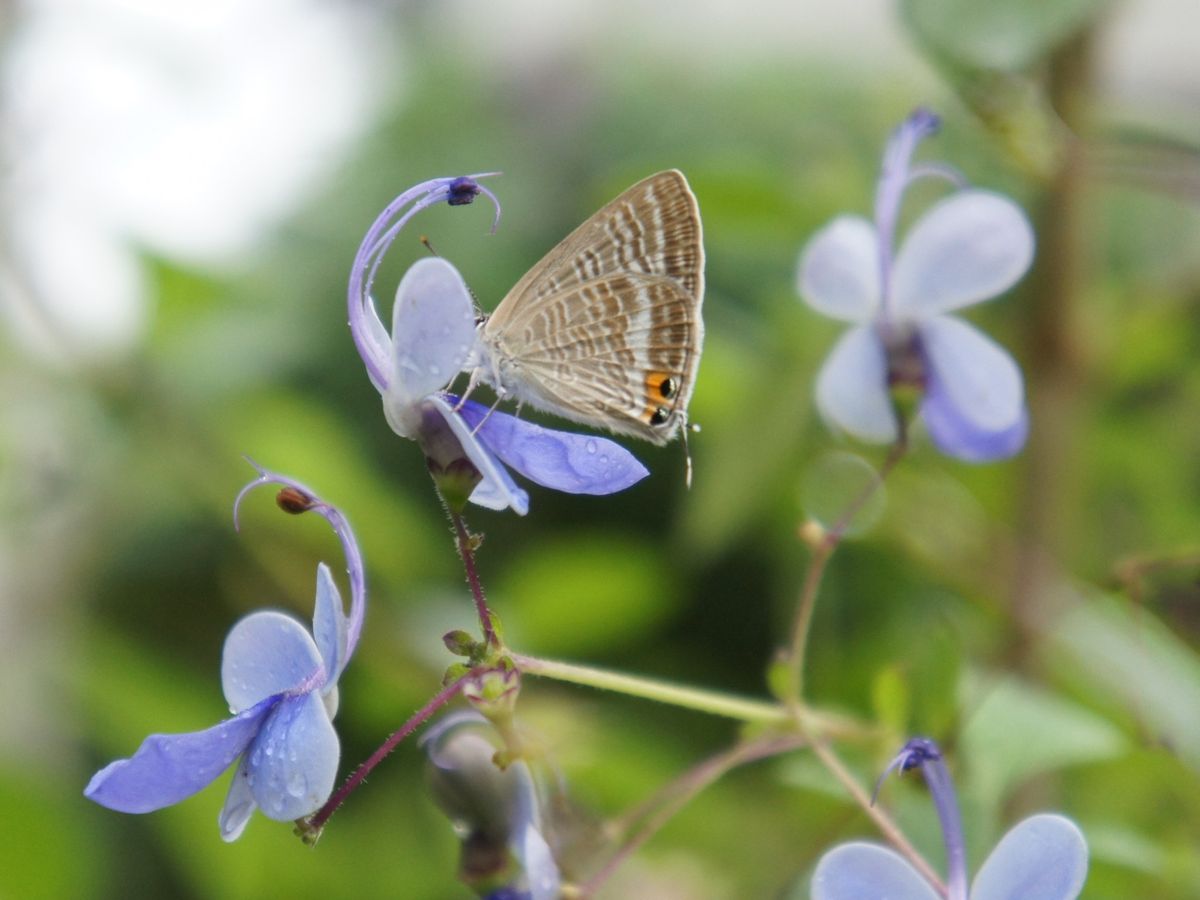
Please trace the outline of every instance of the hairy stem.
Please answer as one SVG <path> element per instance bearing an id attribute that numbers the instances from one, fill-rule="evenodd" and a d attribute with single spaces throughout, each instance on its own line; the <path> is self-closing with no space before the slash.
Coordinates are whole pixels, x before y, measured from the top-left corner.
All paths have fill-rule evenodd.
<path id="1" fill-rule="evenodd" d="M 498 647 L 499 643 L 493 620 L 476 567 L 472 537 L 461 514 L 447 507 L 448 514 L 454 527 L 457 549 L 463 563 L 468 583 L 470 587 L 485 642 L 490 647 Z"/>
<path id="2" fill-rule="evenodd" d="M 307 839 L 315 840 L 328 820 L 354 790 L 360 785 L 367 775 L 405 739 L 457 694 L 461 691 L 465 681 L 484 669 L 480 668 L 465 675 L 445 686 L 412 716 L 377 749 L 366 761 L 359 765 L 351 775 L 320 809 L 298 826 Z"/>

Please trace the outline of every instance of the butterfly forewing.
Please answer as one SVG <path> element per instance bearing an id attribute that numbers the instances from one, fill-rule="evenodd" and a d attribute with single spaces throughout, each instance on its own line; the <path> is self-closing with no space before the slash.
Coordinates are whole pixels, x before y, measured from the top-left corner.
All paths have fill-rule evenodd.
<path id="1" fill-rule="evenodd" d="M 683 175 L 673 170 L 653 175 L 624 192 L 588 219 L 531 269 L 505 298 L 480 330 L 486 363 L 480 373 L 502 392 L 572 419 L 663 443 L 673 436 L 686 415 L 702 343 L 703 248 L 698 207 Z"/>

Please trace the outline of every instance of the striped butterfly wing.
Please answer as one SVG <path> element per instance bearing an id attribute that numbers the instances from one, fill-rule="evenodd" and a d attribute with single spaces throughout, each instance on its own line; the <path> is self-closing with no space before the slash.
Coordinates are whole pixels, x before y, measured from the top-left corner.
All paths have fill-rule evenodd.
<path id="1" fill-rule="evenodd" d="M 503 392 L 570 418 L 661 443 L 670 440 L 685 417 L 694 382 L 703 335 L 701 312 L 704 258 L 698 205 L 683 175 L 674 169 L 649 176 L 604 206 L 556 246 L 515 285 L 481 329 Z"/>
<path id="2" fill-rule="evenodd" d="M 659 444 L 666 443 L 683 423 L 699 358 L 703 329 L 697 302 L 676 281 L 660 276 L 619 274 L 592 280 L 534 303 L 534 314 L 522 316 L 519 325 L 506 331 L 504 352 L 510 354 L 510 370 L 519 380 L 512 393 L 536 406 L 580 422 L 596 424 Z"/>

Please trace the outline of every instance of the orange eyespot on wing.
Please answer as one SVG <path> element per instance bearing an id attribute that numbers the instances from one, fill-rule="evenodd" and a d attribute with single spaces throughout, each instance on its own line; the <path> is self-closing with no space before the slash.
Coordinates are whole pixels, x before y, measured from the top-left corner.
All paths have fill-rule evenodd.
<path id="1" fill-rule="evenodd" d="M 640 416 L 641 420 L 651 426 L 660 426 L 668 422 L 674 409 L 674 400 L 679 396 L 680 379 L 668 372 L 651 371 L 646 373 L 644 380 L 644 395 L 646 404 Z"/>

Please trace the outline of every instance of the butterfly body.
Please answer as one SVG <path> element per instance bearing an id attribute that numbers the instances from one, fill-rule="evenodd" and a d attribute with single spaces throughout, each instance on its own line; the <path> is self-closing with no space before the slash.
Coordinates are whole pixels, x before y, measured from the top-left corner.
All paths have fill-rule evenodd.
<path id="1" fill-rule="evenodd" d="M 478 328 L 476 377 L 492 385 L 502 398 L 512 398 L 578 422 L 664 444 L 684 425 L 702 346 L 703 247 L 698 207 L 682 173 L 672 170 L 653 175 L 625 191 L 582 224 L 527 273 Z"/>

